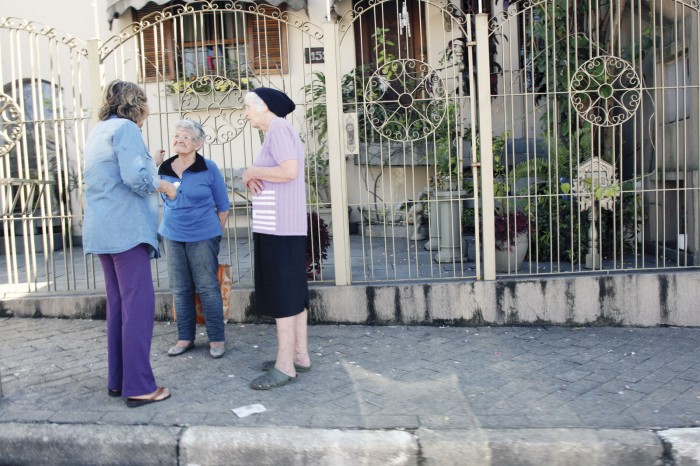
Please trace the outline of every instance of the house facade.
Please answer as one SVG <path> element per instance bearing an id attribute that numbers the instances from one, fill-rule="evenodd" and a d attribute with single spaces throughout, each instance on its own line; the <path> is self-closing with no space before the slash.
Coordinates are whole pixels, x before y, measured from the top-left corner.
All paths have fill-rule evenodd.
<path id="1" fill-rule="evenodd" d="M 98 269 L 80 250 L 82 207 L 82 144 L 93 123 L 104 84 L 115 78 L 136 81 L 146 89 L 152 113 L 142 131 L 150 149 L 168 149 L 174 123 L 182 117 L 200 121 L 208 133 L 203 155 L 217 162 L 227 181 L 233 206 L 226 235 L 226 253 L 239 283 L 250 284 L 249 197 L 239 178 L 252 162 L 263 140 L 243 119 L 243 96 L 251 87 L 270 86 L 287 92 L 298 105 L 290 118 L 307 146 L 306 174 L 311 236 L 319 239 L 327 226 L 333 244 L 311 279 L 338 284 L 454 279 L 491 280 L 501 277 L 696 268 L 699 258 L 698 174 L 700 126 L 698 5 L 692 2 L 641 0 L 606 4 L 557 0 L 512 3 L 426 0 L 258 1 L 187 1 L 97 0 L 80 15 L 65 15 L 70 3 L 37 8 L 19 3 L 3 11 L 0 28 L 3 127 L 0 139 L 5 279 L 7 289 L 99 289 Z"/>

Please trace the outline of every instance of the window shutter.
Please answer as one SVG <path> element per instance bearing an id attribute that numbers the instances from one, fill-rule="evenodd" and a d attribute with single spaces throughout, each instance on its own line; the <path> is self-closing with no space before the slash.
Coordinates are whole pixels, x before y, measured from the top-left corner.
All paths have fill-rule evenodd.
<path id="1" fill-rule="evenodd" d="M 146 82 L 174 78 L 174 64 L 172 20 L 168 20 L 148 27 L 142 31 L 138 39 L 139 61 L 139 77 Z M 148 3 L 145 7 L 134 12 L 134 21 L 139 22 L 149 15 L 162 10 L 165 7 L 154 3 Z"/>
<path id="2" fill-rule="evenodd" d="M 287 34 L 286 23 L 274 18 L 253 14 L 247 14 L 248 62 L 255 73 L 282 74 L 288 73 L 287 41 Z M 278 9 L 261 7 L 259 9 L 269 14 Z"/>

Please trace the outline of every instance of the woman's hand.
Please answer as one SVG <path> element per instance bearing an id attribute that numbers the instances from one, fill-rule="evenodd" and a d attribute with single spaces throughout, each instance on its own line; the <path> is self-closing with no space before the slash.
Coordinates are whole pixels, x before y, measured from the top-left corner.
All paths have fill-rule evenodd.
<path id="1" fill-rule="evenodd" d="M 242 176 L 242 180 L 247 189 L 253 192 L 254 195 L 259 195 L 262 191 L 264 186 L 262 180 L 258 179 L 255 174 L 255 167 L 250 167 L 244 171 Z"/>
<path id="2" fill-rule="evenodd" d="M 257 195 L 261 194 L 264 187 L 264 185 L 262 181 L 257 179 L 252 179 L 247 182 L 245 186 L 257 196 Z"/>
<path id="3" fill-rule="evenodd" d="M 164 160 L 165 154 L 166 154 L 165 150 L 161 149 L 160 149 L 153 152 L 152 157 L 153 158 L 156 165 L 157 166 L 159 166 Z"/>
<path id="4" fill-rule="evenodd" d="M 161 180 L 160 185 L 156 191 L 160 192 L 166 195 L 169 199 L 174 200 L 177 194 L 177 188 L 174 184 L 162 179 Z"/>

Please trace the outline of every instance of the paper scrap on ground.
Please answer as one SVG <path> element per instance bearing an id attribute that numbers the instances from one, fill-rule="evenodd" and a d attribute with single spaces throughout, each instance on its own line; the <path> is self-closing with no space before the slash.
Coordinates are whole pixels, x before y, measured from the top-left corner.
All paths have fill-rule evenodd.
<path id="1" fill-rule="evenodd" d="M 262 413 L 266 411 L 266 409 L 263 405 L 259 404 L 251 404 L 253 405 L 248 405 L 232 409 L 233 413 L 237 415 L 239 418 L 243 418 L 253 414 Z"/>

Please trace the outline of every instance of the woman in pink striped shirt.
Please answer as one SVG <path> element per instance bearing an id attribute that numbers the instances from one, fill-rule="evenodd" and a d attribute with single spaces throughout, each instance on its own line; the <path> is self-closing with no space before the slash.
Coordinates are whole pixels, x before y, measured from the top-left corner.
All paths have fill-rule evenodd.
<path id="1" fill-rule="evenodd" d="M 257 314 L 275 318 L 278 344 L 277 359 L 263 362 L 262 369 L 265 373 L 251 382 L 251 388 L 263 390 L 285 385 L 297 380 L 297 373 L 310 371 L 311 367 L 307 339 L 307 327 L 309 296 L 306 274 L 306 193 L 304 177 L 304 148 L 298 133 L 284 117 L 295 109 L 295 105 L 286 94 L 271 88 L 258 88 L 246 94 L 246 117 L 253 127 L 266 133 L 262 147 L 252 166 L 244 172 L 243 181 L 253 195 L 252 201 L 255 285 L 254 306 Z"/>

